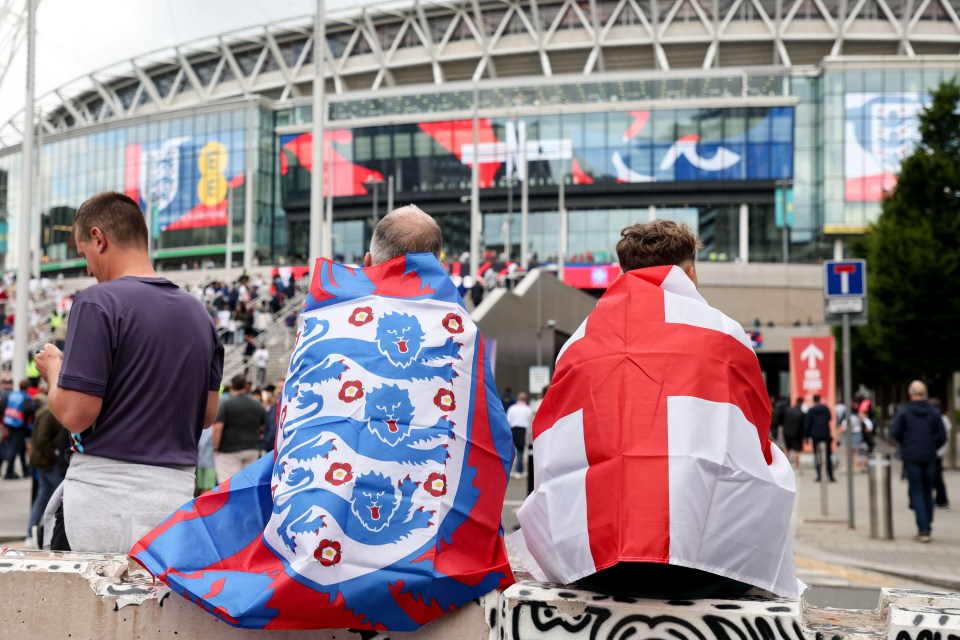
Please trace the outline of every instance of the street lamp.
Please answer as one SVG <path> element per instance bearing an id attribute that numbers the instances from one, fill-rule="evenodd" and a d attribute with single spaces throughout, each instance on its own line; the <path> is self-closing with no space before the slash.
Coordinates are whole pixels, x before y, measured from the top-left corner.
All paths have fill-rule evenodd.
<path id="1" fill-rule="evenodd" d="M 378 204 L 379 187 L 383 181 L 380 177 L 371 174 L 365 182 L 365 186 L 372 187 L 372 227 L 376 227 L 379 219 Z"/>

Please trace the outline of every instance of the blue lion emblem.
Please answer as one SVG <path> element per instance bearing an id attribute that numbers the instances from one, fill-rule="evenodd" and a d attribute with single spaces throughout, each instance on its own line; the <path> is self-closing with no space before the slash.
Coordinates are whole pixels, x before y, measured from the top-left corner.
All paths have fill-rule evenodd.
<path id="1" fill-rule="evenodd" d="M 365 415 L 369 430 L 377 436 L 386 444 L 393 447 L 410 435 L 414 416 L 414 408 L 409 398 L 409 392 L 394 385 L 387 385 L 382 387 L 376 387 L 369 392 L 365 407 Z"/>
<path id="2" fill-rule="evenodd" d="M 322 363 L 332 362 L 336 356 L 349 358 L 371 373 L 382 378 L 400 380 L 419 380 L 440 379 L 450 383 L 458 375 L 452 363 L 429 364 L 433 361 L 444 359 L 460 359 L 461 345 L 451 337 L 441 346 L 424 347 L 425 333 L 416 317 L 401 313 L 388 313 L 378 320 L 375 343 L 350 337 L 337 337 L 323 340 L 321 334 L 315 335 L 315 340 L 307 340 L 296 348 L 295 358 L 303 358 L 310 349 L 312 360 Z M 296 373 L 291 362 L 291 378 Z M 312 372 L 315 368 L 306 368 L 303 373 Z M 328 324 L 326 320 L 316 321 Z M 336 367 L 333 363 L 327 367 Z"/>
<path id="3" fill-rule="evenodd" d="M 337 521 L 339 527 L 353 539 L 367 545 L 382 545 L 395 543 L 407 537 L 415 530 L 433 526 L 431 519 L 435 511 L 427 511 L 422 508 L 414 509 L 412 497 L 418 486 L 408 475 L 395 486 L 390 478 L 375 472 L 366 473 L 357 478 L 349 501 L 327 489 L 313 486 L 315 475 L 310 468 L 296 467 L 287 472 L 285 491 L 275 494 L 273 512 L 277 516 L 286 515 L 275 531 L 290 551 L 296 551 L 296 534 L 317 533 L 327 526 L 325 520 L 328 515 Z M 358 521 L 361 527 L 353 526 Z M 356 520 L 350 520 L 351 513 Z"/>
<path id="4" fill-rule="evenodd" d="M 417 319 L 407 314 L 395 313 L 389 313 L 384 315 L 378 324 L 376 332 L 376 339 L 379 351 L 394 365 L 404 369 L 414 362 L 422 349 L 425 335 Z"/>
<path id="5" fill-rule="evenodd" d="M 276 459 L 304 461 L 321 457 L 326 458 L 335 447 L 334 442 L 337 438 L 356 452 L 375 460 L 420 465 L 430 462 L 443 463 L 448 459 L 447 442 L 455 438 L 454 431 L 455 424 L 443 415 L 430 427 L 414 427 L 414 407 L 406 390 L 392 384 L 370 389 L 365 406 L 363 420 L 342 416 L 317 416 L 313 414 L 302 416 L 290 424 L 310 423 L 306 428 L 289 430 Z M 431 449 L 416 446 L 429 441 L 439 441 Z"/>

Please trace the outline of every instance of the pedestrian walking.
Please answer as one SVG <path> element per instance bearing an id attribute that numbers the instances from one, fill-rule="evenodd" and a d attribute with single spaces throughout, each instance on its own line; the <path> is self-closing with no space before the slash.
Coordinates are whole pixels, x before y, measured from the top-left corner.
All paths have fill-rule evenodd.
<path id="1" fill-rule="evenodd" d="M 77 211 L 72 229 L 79 256 L 86 260 L 87 273 L 99 282 L 77 294 L 72 308 L 64 353 L 49 343 L 37 357 L 38 370 L 49 386 L 48 405 L 55 417 L 74 434 L 74 453 L 58 495 L 63 497 L 51 549 L 125 554 L 133 543 L 194 496 L 198 440 L 202 429 L 212 422 L 217 410 L 224 352 L 211 318 L 201 302 L 175 284 L 157 275 L 148 253 L 146 220 L 137 203 L 125 194 L 104 191 L 83 202 Z"/>
<path id="2" fill-rule="evenodd" d="M 20 380 L 19 391 L 11 391 L 6 397 L 6 401 L 3 408 L 3 430 L 6 443 L 6 459 L 7 467 L 4 479 L 8 480 L 20 478 L 14 470 L 15 461 L 19 457 L 23 477 L 28 477 L 30 470 L 26 458 L 26 442 L 29 435 L 34 413 L 34 404 L 27 391 L 31 386 L 28 379 Z"/>
<path id="3" fill-rule="evenodd" d="M 799 472 L 800 467 L 800 455 L 803 446 L 804 432 L 804 423 L 805 415 L 802 408 L 803 404 L 803 398 L 799 396 L 793 406 L 786 408 L 783 413 L 783 430 L 784 442 L 788 456 L 792 461 L 793 468 Z"/>
<path id="4" fill-rule="evenodd" d="M 213 444 L 218 483 L 223 483 L 244 468 L 256 461 L 260 456 L 260 443 L 266 424 L 266 413 L 261 403 L 247 392 L 247 381 L 243 375 L 237 375 L 232 378 L 228 398 L 222 400 L 213 427 Z"/>
<path id="5" fill-rule="evenodd" d="M 832 416 L 829 408 L 822 404 L 820 395 L 813 395 L 813 405 L 807 412 L 804 418 L 804 439 L 812 442 L 815 454 L 816 466 L 816 482 L 821 482 L 822 478 L 821 465 L 825 462 L 827 475 L 830 482 L 835 482 L 834 471 L 832 460 L 832 450 L 833 440 L 830 430 L 830 423 Z M 820 459 L 821 443 L 825 443 L 825 460 Z"/>
<path id="6" fill-rule="evenodd" d="M 47 407 L 42 407 L 36 413 L 30 458 L 30 466 L 36 471 L 38 479 L 38 492 L 33 502 L 27 529 L 27 538 L 32 548 L 42 547 L 42 535 L 37 534 L 45 508 L 56 490 L 62 482 L 67 469 L 66 453 L 70 445 L 69 433 Z M 39 401 L 44 402 L 42 396 Z"/>
<path id="7" fill-rule="evenodd" d="M 257 370 L 257 377 L 256 382 L 257 386 L 261 387 L 265 384 L 267 368 L 268 368 L 270 356 L 270 352 L 265 345 L 261 344 L 256 349 L 253 355 L 253 359 Z"/>
<path id="8" fill-rule="evenodd" d="M 933 398 L 929 401 L 941 414 L 941 418 L 943 425 L 945 438 L 944 442 L 937 451 L 937 457 L 936 472 L 934 484 L 934 503 L 937 508 L 949 508 L 949 501 L 943 475 L 944 458 L 947 452 L 952 430 L 952 423 L 943 411 L 943 407 L 941 402 L 938 398 Z"/>
<path id="9" fill-rule="evenodd" d="M 915 516 L 918 532 L 914 539 L 925 544 L 931 541 L 933 513 L 933 495 L 936 473 L 937 450 L 947 441 L 939 412 L 928 401 L 927 387 L 922 381 L 914 380 L 908 387 L 909 400 L 900 407 L 893 419 L 891 436 L 900 446 L 900 454 L 908 481 L 910 500 Z"/>
<path id="10" fill-rule="evenodd" d="M 526 444 L 533 417 L 533 409 L 527 404 L 528 396 L 526 392 L 520 391 L 517 396 L 517 400 L 506 410 L 506 418 L 511 430 L 515 447 L 517 452 L 515 470 L 510 477 L 519 478 L 524 477 L 524 461 Z"/>

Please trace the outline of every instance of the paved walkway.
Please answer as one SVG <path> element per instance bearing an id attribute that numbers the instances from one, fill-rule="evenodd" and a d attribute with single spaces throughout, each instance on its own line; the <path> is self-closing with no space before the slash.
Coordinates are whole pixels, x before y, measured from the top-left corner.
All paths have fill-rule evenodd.
<path id="1" fill-rule="evenodd" d="M 891 478 L 892 492 L 893 540 L 872 539 L 869 506 L 869 476 L 865 473 L 853 474 L 854 528 L 849 528 L 848 489 L 846 468 L 836 474 L 837 483 L 826 483 L 827 515 L 823 515 L 821 507 L 821 485 L 816 483 L 812 455 L 804 457 L 797 480 L 798 492 L 793 521 L 795 548 L 798 567 L 808 580 L 816 573 L 841 568 L 852 578 L 851 582 L 869 584 L 868 578 L 878 573 L 892 578 L 897 586 L 906 586 L 910 583 L 921 583 L 951 590 L 960 590 L 960 471 L 945 471 L 948 496 L 957 501 L 953 509 L 935 509 L 932 543 L 925 544 L 912 540 L 917 531 L 913 512 L 908 508 L 907 483 L 901 479 L 902 463 L 893 458 Z M 843 579 L 843 571 L 834 574 Z"/>

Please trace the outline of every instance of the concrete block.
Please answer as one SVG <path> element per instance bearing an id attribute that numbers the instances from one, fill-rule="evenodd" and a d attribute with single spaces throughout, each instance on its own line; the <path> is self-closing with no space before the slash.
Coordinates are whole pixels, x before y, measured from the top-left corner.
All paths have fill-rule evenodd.
<path id="1" fill-rule="evenodd" d="M 7 551 L 0 559 L 0 640 L 60 639 L 123 640 L 168 638 L 214 640 L 265 638 L 280 640 L 367 640 L 389 637 L 367 631 L 335 630 L 285 631 L 243 630 L 227 625 L 171 591 L 126 556 L 32 551 Z M 499 594 L 495 592 L 429 624 L 414 633 L 391 633 L 390 638 L 428 640 L 490 640 L 490 619 L 498 618 Z"/>

